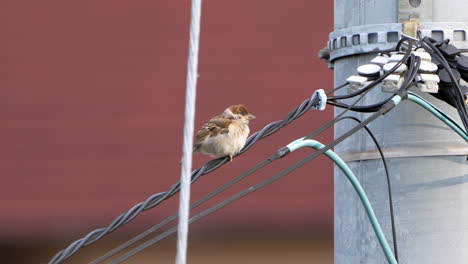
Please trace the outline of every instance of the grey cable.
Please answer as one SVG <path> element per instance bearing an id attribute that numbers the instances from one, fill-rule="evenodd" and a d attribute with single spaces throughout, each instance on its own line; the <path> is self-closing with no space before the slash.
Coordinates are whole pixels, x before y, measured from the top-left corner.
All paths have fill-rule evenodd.
<path id="1" fill-rule="evenodd" d="M 89 233 L 84 237 L 75 241 L 65 249 L 57 253 L 49 262 L 49 264 L 56 264 L 61 263 L 77 252 L 81 248 L 85 247 L 95 242 L 116 229 L 132 220 L 143 211 L 147 210 L 156 206 L 165 200 L 173 196 L 179 191 L 180 183 L 178 182 L 172 186 L 168 191 L 155 194 L 151 196 L 146 200 L 132 207 L 128 212 L 121 214 L 107 227 L 97 229 Z M 249 137 L 245 145 L 238 155 L 242 154 L 248 150 L 258 141 L 275 133 L 283 127 L 305 114 L 305 113 L 319 102 L 318 97 L 312 97 L 312 98 L 305 100 L 300 106 L 288 113 L 288 114 L 283 120 L 274 122 L 266 126 L 260 131 L 258 131 Z M 230 159 L 227 157 L 223 157 L 217 159 L 211 160 L 202 167 L 194 170 L 192 173 L 191 180 L 192 183 L 199 179 L 200 177 L 213 171 L 225 164 Z"/>
<path id="2" fill-rule="evenodd" d="M 139 234 L 118 247 L 108 252 L 104 255 L 90 262 L 89 264 L 98 264 L 106 260 L 129 247 L 139 241 L 176 219 L 178 215 L 176 214 L 170 216 L 159 223 Z M 191 205 L 192 210 L 205 202 L 251 174 L 257 170 L 262 168 L 271 162 L 284 156 L 285 154 L 281 149 L 276 153 L 261 163 L 252 168 L 225 184 L 206 196 L 200 199 Z M 371 137 L 380 153 L 384 166 L 388 182 L 390 184 L 388 166 L 381 148 L 376 138 L 368 127 L 364 125 L 364 128 Z M 391 194 L 391 189 L 389 184 L 389 197 L 391 216 L 393 240 L 394 240 L 394 247 L 395 257 L 398 259 L 395 230 L 393 215 L 393 204 Z M 350 119 L 359 123 L 362 121 L 352 116 L 345 116 L 337 119 L 335 123 L 343 120 Z"/>
<path id="3" fill-rule="evenodd" d="M 75 241 L 65 249 L 57 253 L 49 262 L 49 264 L 57 264 L 62 262 L 77 252 L 81 248 L 85 247 L 95 242 L 116 229 L 132 220 L 143 211 L 147 210 L 159 204 L 165 200 L 171 197 L 179 191 L 180 183 L 175 183 L 168 191 L 155 194 L 150 197 L 145 201 L 138 204 L 133 207 L 126 213 L 119 215 L 108 227 L 97 229 L 89 233 L 84 237 Z M 259 140 L 271 135 L 301 116 L 306 112 L 314 105 L 318 103 L 318 98 L 316 97 L 304 101 L 301 105 L 289 113 L 282 121 L 278 121 L 265 126 L 262 130 L 255 133 L 248 138 L 245 146 L 236 156 L 241 154 L 248 150 Z M 196 181 L 200 177 L 217 169 L 227 162 L 230 158 L 222 157 L 208 162 L 204 166 L 193 171 L 191 178 L 192 183 Z M 353 105 L 357 104 L 371 89 L 367 89 Z M 346 113 L 350 109 L 346 109 L 336 117 L 338 118 Z M 320 132 L 332 126 L 327 124 Z M 337 88 L 345 87 L 343 85 Z"/>
<path id="4" fill-rule="evenodd" d="M 111 257 L 132 245 L 143 238 L 159 229 L 163 226 L 171 222 L 177 218 L 177 213 L 165 219 L 161 222 L 152 227 L 138 235 L 132 238 L 126 242 L 110 251 L 98 258 L 88 264 L 97 264 Z M 265 166 L 266 164 L 261 163 L 251 169 L 250 170 L 229 182 L 225 185 L 214 191 L 214 195 L 210 194 L 199 200 L 193 204 L 191 208 L 195 208 L 218 193 L 237 182 L 241 179 L 249 175 L 259 169 Z M 339 118 L 348 111 L 345 111 L 342 113 L 333 120 L 320 128 L 313 133 L 314 136 L 318 135 L 335 123 L 346 118 L 351 118 L 349 117 L 345 117 Z M 345 83 L 326 93 L 329 94 L 333 92 L 346 86 L 347 84 Z M 364 93 L 360 95 L 360 97 L 353 105 L 357 104 L 370 90 L 370 89 Z M 263 162 L 272 161 L 272 156 Z"/>
<path id="5" fill-rule="evenodd" d="M 375 87 L 375 84 L 365 90 L 360 96 L 353 104 L 344 111 L 338 115 L 335 119 L 336 120 L 340 118 L 342 116 L 354 106 L 361 100 L 362 100 L 365 95 L 369 92 L 370 92 L 371 88 Z M 318 130 L 307 137 L 308 138 L 310 138 L 319 134 L 328 128 L 332 125 L 333 125 L 332 121 L 322 127 Z M 386 102 L 383 107 L 368 119 L 370 119 L 375 115 L 379 113 L 383 110 L 386 112 L 387 111 L 384 106 L 391 104 L 393 102 Z M 328 95 L 332 92 L 342 88 L 346 86 L 346 84 L 343 84 L 332 90 L 331 92 L 327 93 Z M 400 61 L 400 64 L 404 62 L 409 56 L 411 52 L 408 52 L 405 57 L 405 58 Z M 410 46 L 412 45 L 411 41 L 408 42 L 410 42 Z M 396 67 L 393 68 L 397 68 L 397 65 Z M 396 254 L 396 249 L 395 252 Z"/>
<path id="6" fill-rule="evenodd" d="M 391 110 L 395 105 L 394 101 L 389 101 L 378 111 L 362 122 L 358 125 L 354 127 L 334 141 L 324 147 L 284 170 L 268 179 L 257 184 L 242 191 L 222 202 L 190 218 L 189 223 L 191 224 L 212 213 L 243 197 L 276 181 L 295 170 L 324 153 L 355 133 L 380 116 Z M 174 227 L 164 232 L 152 239 L 147 241 L 123 255 L 110 263 L 114 264 L 118 264 L 137 254 L 148 247 L 156 243 L 177 231 L 177 227 Z"/>
<path id="7" fill-rule="evenodd" d="M 177 218 L 179 214 L 174 214 L 165 219 L 159 223 L 139 234 L 118 247 L 108 252 L 104 255 L 96 259 L 88 264 L 97 264 L 102 262 L 127 248 L 152 233 L 158 230 L 164 226 L 168 224 Z M 251 174 L 261 168 L 262 168 L 273 161 L 282 157 L 281 155 L 275 154 L 237 177 L 231 180 L 222 186 L 218 188 L 204 197 L 198 200 L 191 205 L 190 209 L 194 209 L 215 196 L 228 188 Z"/>

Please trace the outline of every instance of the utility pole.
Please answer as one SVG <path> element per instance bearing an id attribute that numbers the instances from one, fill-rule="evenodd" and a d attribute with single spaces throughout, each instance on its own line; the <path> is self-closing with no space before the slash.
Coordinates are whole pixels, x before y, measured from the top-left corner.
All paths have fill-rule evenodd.
<path id="1" fill-rule="evenodd" d="M 403 102 L 392 111 L 369 125 L 381 144 L 389 164 L 398 247 L 399 263 L 451 263 L 468 263 L 468 145 L 440 121 L 418 106 L 408 102 Z M 393 48 L 401 36 L 403 27 L 402 22 L 419 18 L 421 35 L 440 39 L 451 39 L 451 43 L 460 48 L 468 48 L 468 0 L 335 0 L 334 32 L 331 33 L 328 47 L 330 54 L 330 64 L 335 70 L 334 85 L 343 84 L 348 76 L 356 74 L 357 66 L 368 63 L 380 51 Z M 386 263 L 386 260 L 357 195 L 340 170 L 335 169 L 334 233 L 335 245 L 334 258 L 336 264 Z M 361 131 L 334 149 L 348 162 L 367 193 L 387 238 L 392 246 L 392 238 L 387 186 L 382 162 L 374 144 L 365 132 Z M 461 123 L 455 109 L 427 94 L 418 93 Z M 381 92 L 379 86 L 365 97 L 361 105 L 369 105 L 386 99 L 390 94 Z M 355 123 L 343 121 L 335 125 L 335 138 L 349 130 Z M 358 118 L 364 119 L 369 115 L 353 113 Z M 343 88 L 338 94 L 345 94 L 350 92 Z M 335 116 L 343 110 L 335 109 Z M 350 99 L 347 103 L 357 99 Z"/>

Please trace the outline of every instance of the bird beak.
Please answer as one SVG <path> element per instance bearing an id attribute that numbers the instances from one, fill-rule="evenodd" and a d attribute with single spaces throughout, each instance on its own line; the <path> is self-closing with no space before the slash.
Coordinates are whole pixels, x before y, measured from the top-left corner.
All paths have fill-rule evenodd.
<path id="1" fill-rule="evenodd" d="M 248 116 L 249 121 L 250 120 L 252 120 L 256 118 L 254 115 L 250 114 Z"/>

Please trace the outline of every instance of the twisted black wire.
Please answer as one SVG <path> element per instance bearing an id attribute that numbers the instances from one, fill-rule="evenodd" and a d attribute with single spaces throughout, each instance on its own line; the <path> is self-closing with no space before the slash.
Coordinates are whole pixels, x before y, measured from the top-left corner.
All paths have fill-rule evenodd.
<path id="1" fill-rule="evenodd" d="M 57 253 L 49 262 L 49 264 L 57 264 L 62 262 L 70 257 L 74 254 L 81 248 L 85 247 L 95 242 L 116 229 L 132 220 L 143 211 L 150 209 L 176 194 L 180 188 L 180 182 L 176 182 L 168 191 L 155 194 L 151 196 L 145 201 L 138 204 L 131 208 L 128 212 L 121 214 L 107 227 L 94 230 L 82 238 L 77 240 L 71 244 L 65 249 Z M 300 117 L 312 107 L 319 103 L 319 99 L 315 96 L 306 100 L 298 107 L 292 111 L 282 120 L 271 123 L 250 136 L 247 140 L 245 145 L 238 155 L 242 154 L 252 147 L 257 141 L 273 134 L 296 119 Z M 202 167 L 197 169 L 192 172 L 191 181 L 192 183 L 199 179 L 201 176 L 209 173 L 215 170 L 224 164 L 229 161 L 229 157 L 222 157 L 208 162 Z"/>
<path id="2" fill-rule="evenodd" d="M 354 127 L 332 142 L 291 166 L 283 170 L 279 173 L 238 193 L 208 209 L 190 218 L 189 223 L 191 224 L 212 213 L 255 191 L 263 188 L 276 181 L 307 163 L 326 152 L 352 135 L 379 117 L 385 114 L 394 108 L 396 105 L 393 101 L 389 101 L 378 111 L 365 120 L 360 122 L 359 125 Z M 137 254 L 148 247 L 156 243 L 177 231 L 177 225 L 149 240 L 143 243 L 111 262 L 113 264 L 121 263 L 131 257 Z M 405 93 L 404 89 L 402 93 Z"/>

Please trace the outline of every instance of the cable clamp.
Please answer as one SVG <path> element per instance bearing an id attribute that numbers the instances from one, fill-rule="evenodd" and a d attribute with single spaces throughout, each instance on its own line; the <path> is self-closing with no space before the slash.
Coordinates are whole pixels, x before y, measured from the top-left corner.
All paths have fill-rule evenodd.
<path id="1" fill-rule="evenodd" d="M 327 96 L 324 91 L 323 89 L 318 89 L 320 90 L 316 90 L 313 95 L 313 98 L 318 97 L 319 101 L 320 102 L 316 105 L 312 106 L 313 109 L 323 111 L 326 107 L 327 100 Z"/>
<path id="2" fill-rule="evenodd" d="M 275 154 L 268 158 L 268 159 L 270 162 L 275 160 L 278 159 L 282 158 L 291 152 L 290 148 L 287 147 L 287 146 L 278 150 Z"/>
<path id="3" fill-rule="evenodd" d="M 417 75 L 415 79 L 417 82 L 417 87 L 421 90 L 419 91 L 430 93 L 438 93 L 439 89 L 439 85 L 440 79 L 438 75 L 434 74 L 424 74 L 422 73 Z"/>
<path id="4" fill-rule="evenodd" d="M 381 87 L 381 91 L 387 93 L 394 93 L 398 91 L 401 87 L 403 83 L 405 78 L 401 77 L 399 74 L 391 74 L 385 78 Z"/>

